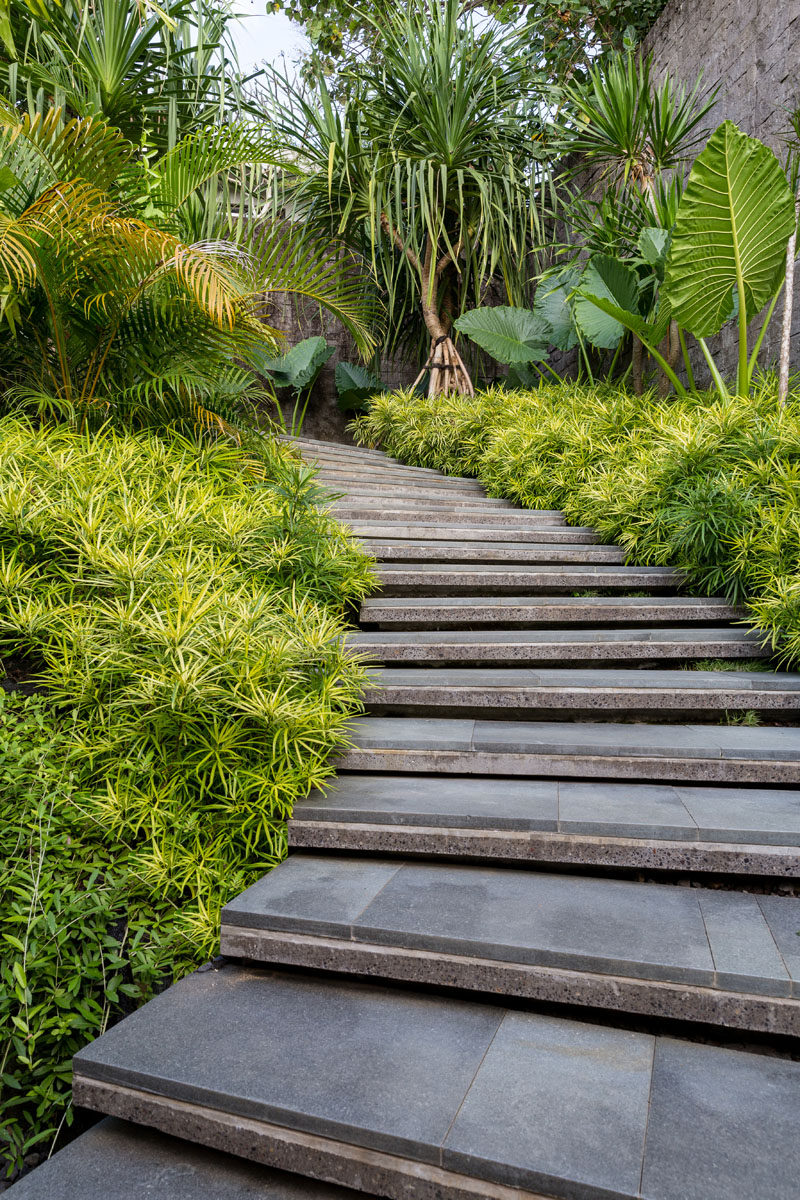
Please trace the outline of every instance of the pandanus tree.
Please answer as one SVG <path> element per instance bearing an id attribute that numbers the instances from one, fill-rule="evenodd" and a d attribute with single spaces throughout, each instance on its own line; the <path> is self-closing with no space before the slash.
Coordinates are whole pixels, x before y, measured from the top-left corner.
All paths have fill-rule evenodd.
<path id="1" fill-rule="evenodd" d="M 413 0 L 375 27 L 381 50 L 379 67 L 367 61 L 348 70 L 347 99 L 334 103 L 322 79 L 309 91 L 276 76 L 269 103 L 277 141 L 283 144 L 294 171 L 287 196 L 302 219 L 321 234 L 338 236 L 369 254 L 386 297 L 389 327 L 396 331 L 422 326 L 428 352 L 420 379 L 428 375 L 428 393 L 473 392 L 470 374 L 453 340 L 453 321 L 466 309 L 480 302 L 491 288 L 510 303 L 520 303 L 531 271 L 529 255 L 536 226 L 536 145 L 522 107 L 530 104 L 530 76 L 519 50 L 521 33 L 483 18 L 478 24 L 461 0 Z"/>

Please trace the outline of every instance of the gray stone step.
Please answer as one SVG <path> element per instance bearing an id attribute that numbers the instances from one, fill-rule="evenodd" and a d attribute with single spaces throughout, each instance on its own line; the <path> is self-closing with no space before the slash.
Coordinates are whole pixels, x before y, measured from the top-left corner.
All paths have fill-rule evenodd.
<path id="1" fill-rule="evenodd" d="M 361 608 L 361 622 L 366 625 L 392 629 L 456 629 L 477 625 L 534 628 L 552 626 L 562 629 L 567 626 L 584 626 L 594 630 L 605 626 L 642 624 L 649 627 L 680 624 L 714 624 L 741 619 L 742 611 L 719 598 L 655 596 L 636 597 L 576 596 L 499 597 L 495 596 L 446 597 L 416 596 L 411 598 L 382 596 L 365 600 Z"/>
<path id="2" fill-rule="evenodd" d="M 746 893 L 631 882 L 584 875 L 551 874 L 486 866 L 295 854 L 223 909 L 221 951 L 225 955 L 277 965 L 328 970 L 527 999 L 586 1006 L 800 1036 L 800 940 L 785 959 L 778 948 L 786 928 L 800 929 L 800 898 L 758 897 Z"/>
<path id="3" fill-rule="evenodd" d="M 582 589 L 609 589 L 630 590 L 674 589 L 682 584 L 682 576 L 669 568 L 597 564 L 535 566 L 524 564 L 508 564 L 496 565 L 477 563 L 432 564 L 380 563 L 377 569 L 382 595 L 386 597 L 409 596 L 435 597 L 524 595 L 539 592 L 554 594 Z"/>
<path id="4" fill-rule="evenodd" d="M 360 484 L 342 484 L 332 490 L 348 504 L 362 506 L 390 502 L 392 506 L 428 508 L 453 507 L 484 512 L 508 511 L 518 513 L 518 509 L 512 507 L 510 502 L 471 492 L 464 492 L 405 484 L 400 492 L 395 486 Z"/>
<path id="5" fill-rule="evenodd" d="M 5 1192 L 15 1200 L 356 1200 L 364 1194 L 311 1180 L 234 1157 L 237 1151 L 246 1153 L 246 1133 L 232 1124 L 219 1141 L 230 1148 L 230 1153 L 223 1153 L 122 1120 L 105 1118 Z"/>
<path id="6" fill-rule="evenodd" d="M 354 1180 L 364 1194 L 402 1200 L 522 1200 L 546 1195 L 561 1200 L 672 1200 L 795 1200 L 800 1164 L 797 1114 L 800 1097 L 800 1064 L 788 1060 L 462 1000 L 313 976 L 230 965 L 187 977 L 102 1036 L 75 1058 L 75 1099 L 80 1105 L 215 1144 L 229 1131 L 247 1154 L 334 1184 Z"/>
<path id="7" fill-rule="evenodd" d="M 697 671 L 674 669 L 586 668 L 549 668 L 395 667 L 371 668 L 363 699 L 369 711 L 378 714 L 506 716 L 523 719 L 567 715 L 572 719 L 614 720 L 622 716 L 636 716 L 639 720 L 703 718 L 716 719 L 728 712 L 754 711 L 788 718 L 800 713 L 800 674 L 736 671 Z"/>
<path id="8" fill-rule="evenodd" d="M 617 546 L 592 544 L 562 545 L 523 541 L 509 542 L 470 540 L 448 541 L 410 541 L 397 538 L 362 538 L 366 551 L 382 562 L 495 563 L 578 564 L 601 563 L 624 564 L 625 552 Z"/>
<path id="9" fill-rule="evenodd" d="M 350 723 L 354 747 L 343 752 L 338 761 L 340 770 L 575 778 L 778 785 L 800 784 L 800 728 L 683 724 L 635 724 L 605 722 L 505 721 L 411 717 L 364 717 Z"/>
<path id="10" fill-rule="evenodd" d="M 738 628 L 701 628 L 632 629 L 476 630 L 461 629 L 450 631 L 415 630 L 396 632 L 355 632 L 348 635 L 347 645 L 368 661 L 382 663 L 423 663 L 433 665 L 493 665 L 559 663 L 577 664 L 595 662 L 613 663 L 700 659 L 741 659 L 762 658 L 766 653 L 756 632 Z"/>
<path id="11" fill-rule="evenodd" d="M 513 530 L 526 530 L 538 527 L 554 528 L 567 525 L 562 514 L 552 511 L 516 510 L 500 510 L 484 507 L 480 504 L 462 505 L 455 504 L 444 505 L 439 502 L 423 507 L 413 503 L 405 507 L 401 502 L 388 495 L 380 504 L 379 512 L 383 520 L 405 519 L 414 521 L 418 518 L 448 522 L 453 519 L 466 522 L 475 527 L 499 526 Z M 360 504 L 353 501 L 332 501 L 331 510 L 336 517 L 347 524 L 375 519 L 377 505 L 372 503 Z"/>
<path id="12" fill-rule="evenodd" d="M 421 540 L 440 540 L 448 542 L 457 539 L 467 542 L 491 540 L 498 542 L 512 542 L 516 544 L 526 541 L 537 544 L 573 544 L 586 545 L 595 543 L 599 540 L 593 530 L 581 527 L 558 526 L 546 527 L 534 522 L 530 528 L 510 527 L 500 523 L 491 526 L 470 524 L 465 517 L 460 520 L 444 522 L 421 516 L 415 520 L 395 520 L 373 514 L 369 520 L 351 520 L 347 522 L 353 535 L 362 538 L 390 538 L 415 543 Z"/>
<path id="13" fill-rule="evenodd" d="M 800 790 L 578 781 L 548 779 L 346 774 L 296 804 L 288 829 L 290 845 L 295 848 L 436 857 L 569 866 L 726 873 L 800 878 Z"/>

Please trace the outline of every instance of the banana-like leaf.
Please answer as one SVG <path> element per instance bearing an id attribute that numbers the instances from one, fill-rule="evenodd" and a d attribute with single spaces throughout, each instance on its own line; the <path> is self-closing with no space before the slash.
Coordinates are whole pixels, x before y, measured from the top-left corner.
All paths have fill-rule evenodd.
<path id="1" fill-rule="evenodd" d="M 605 255 L 594 255 L 586 266 L 575 302 L 575 315 L 578 326 L 590 344 L 601 349 L 614 349 L 619 343 L 625 328 L 630 326 L 619 317 L 612 315 L 612 308 L 638 318 L 638 278 L 634 269 L 621 260 Z M 597 304 L 596 300 L 603 300 L 604 304 Z"/>
<path id="2" fill-rule="evenodd" d="M 506 364 L 516 364 L 540 361 L 547 357 L 552 331 L 548 322 L 530 310 L 508 306 L 477 308 L 464 314 L 454 322 L 454 327 L 473 341 L 482 349 L 499 362 Z"/>
<path id="3" fill-rule="evenodd" d="M 318 336 L 302 340 L 279 358 L 264 358 L 257 365 L 257 369 L 272 380 L 276 387 L 289 387 L 298 392 L 312 384 L 323 366 L 334 352 L 334 347 L 328 345 L 324 337 Z"/>
<path id="4" fill-rule="evenodd" d="M 669 250 L 670 240 L 670 235 L 669 231 L 659 227 L 645 227 L 640 233 L 637 244 L 642 257 L 649 265 L 653 267 L 659 280 L 663 281 L 667 255 Z"/>
<path id="5" fill-rule="evenodd" d="M 342 412 L 354 412 L 363 409 L 367 400 L 372 396 L 384 390 L 384 386 L 374 374 L 361 366 L 345 362 L 339 362 L 335 369 L 335 384 L 337 391 L 337 405 Z"/>
<path id="6" fill-rule="evenodd" d="M 667 262 L 664 286 L 676 321 L 696 336 L 705 338 L 719 331 L 731 315 L 731 291 L 741 289 L 745 302 L 747 323 L 770 301 L 779 285 L 785 265 L 786 246 L 794 225 L 794 201 L 783 171 L 774 153 L 759 141 L 744 134 L 729 120 L 716 130 L 694 164 L 680 204 Z"/>
<path id="7" fill-rule="evenodd" d="M 556 276 L 544 280 L 538 285 L 532 311 L 550 325 L 550 343 L 563 352 L 571 350 L 577 343 L 575 322 L 570 299 L 578 280 L 578 274 L 573 271 L 565 271 Z"/>

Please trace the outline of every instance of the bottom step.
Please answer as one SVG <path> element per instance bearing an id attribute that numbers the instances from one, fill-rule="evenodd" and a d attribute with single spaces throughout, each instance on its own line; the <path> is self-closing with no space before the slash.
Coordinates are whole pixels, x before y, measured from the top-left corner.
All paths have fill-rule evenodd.
<path id="1" fill-rule="evenodd" d="M 797 1115 L 800 1098 L 800 1065 L 783 1059 L 465 1001 L 348 982 L 229 965 L 191 975 L 110 1030 L 75 1058 L 75 1102 L 266 1162 L 394 1200 L 520 1200 L 545 1196 L 568 1200 L 795 1200 L 800 1167 Z"/>
<path id="2" fill-rule="evenodd" d="M 305 1179 L 221 1153 L 115 1119 L 100 1122 L 4 1193 L 14 1200 L 357 1200 L 357 1192 Z"/>

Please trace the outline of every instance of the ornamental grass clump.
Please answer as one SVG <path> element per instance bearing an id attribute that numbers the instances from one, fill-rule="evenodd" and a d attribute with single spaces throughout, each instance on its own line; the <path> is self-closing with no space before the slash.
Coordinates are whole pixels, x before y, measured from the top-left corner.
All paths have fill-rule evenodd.
<path id="1" fill-rule="evenodd" d="M 611 386 L 543 385 L 537 390 L 511 392 L 495 389 L 477 396 L 468 404 L 440 397 L 434 403 L 409 392 L 376 396 L 367 415 L 356 422 L 357 438 L 406 462 L 478 477 L 491 495 L 506 497 L 525 507 L 562 509 L 570 522 L 595 527 L 602 539 L 621 543 L 630 562 L 678 567 L 692 592 L 723 595 L 746 605 L 749 618 L 787 662 L 800 662 L 800 390 L 792 393 L 784 410 L 778 407 L 776 380 L 766 375 L 748 399 L 706 393 L 663 400 L 651 393 L 639 397 Z"/>
<path id="2" fill-rule="evenodd" d="M 1 792 L 3 860 L 0 882 L 4 969 L 0 986 L 0 1038 L 4 1099 L 0 1123 L 12 1166 L 55 1129 L 67 1105 L 70 1055 L 130 1005 L 215 951 L 220 906 L 281 859 L 285 849 L 285 821 L 295 801 L 332 774 L 331 754 L 347 742 L 347 721 L 359 709 L 363 669 L 343 648 L 347 613 L 372 587 L 371 564 L 318 503 L 321 497 L 313 476 L 287 450 L 259 440 L 247 453 L 229 442 L 104 431 L 90 436 L 9 418 L 0 421 L 0 647 L 11 679 L 38 693 L 28 700 L 16 695 L 2 729 L 9 741 L 19 725 L 22 751 L 39 740 L 46 753 Z M 65 921 L 86 945 L 61 945 Z M 43 731 L 35 739 L 24 722 L 36 719 Z M 35 766 L 45 782 L 28 777 Z"/>

